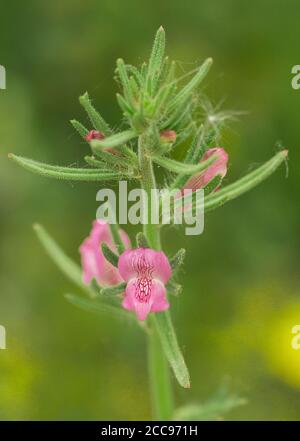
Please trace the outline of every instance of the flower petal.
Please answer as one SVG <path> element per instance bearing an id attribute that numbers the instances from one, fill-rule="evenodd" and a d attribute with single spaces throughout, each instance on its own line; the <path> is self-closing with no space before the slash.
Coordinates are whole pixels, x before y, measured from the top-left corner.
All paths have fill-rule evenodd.
<path id="1" fill-rule="evenodd" d="M 226 175 L 227 171 L 228 154 L 223 148 L 219 147 L 215 147 L 207 150 L 202 157 L 200 162 L 202 162 L 214 155 L 217 155 L 218 157 L 212 165 L 208 167 L 205 171 L 196 174 L 189 179 L 184 186 L 185 189 L 191 189 L 193 192 L 206 186 L 215 176 L 220 175 L 223 177 Z"/>
<path id="2" fill-rule="evenodd" d="M 139 320 L 145 320 L 150 312 L 157 312 L 164 311 L 170 307 L 166 297 L 166 290 L 163 284 L 159 280 L 153 279 L 147 279 L 147 280 L 135 278 L 128 283 L 125 292 L 125 297 L 121 305 L 126 309 L 135 312 Z"/>
<path id="3" fill-rule="evenodd" d="M 124 280 L 128 281 L 133 278 L 138 277 L 145 276 L 158 279 L 165 283 L 167 282 L 171 275 L 172 271 L 167 257 L 163 252 L 154 250 L 149 248 L 138 248 L 133 250 L 127 250 L 120 256 L 118 265 L 119 271 Z"/>
<path id="4" fill-rule="evenodd" d="M 115 252 L 116 248 L 112 238 L 109 226 L 104 220 L 95 220 L 93 224 L 92 230 L 89 237 L 85 239 L 80 248 L 83 272 L 83 282 L 88 285 L 94 277 L 101 286 L 109 286 L 119 284 L 122 280 L 118 270 L 105 259 L 101 249 L 101 243 L 104 242 L 114 250 Z M 124 231 L 120 230 L 121 237 L 126 247 L 130 247 L 130 241 L 127 235 Z"/>
<path id="5" fill-rule="evenodd" d="M 159 281 L 155 279 L 152 282 L 152 300 L 151 312 L 159 312 L 167 310 L 170 306 L 169 302 L 167 300 L 166 294 L 166 290 L 163 284 Z"/>

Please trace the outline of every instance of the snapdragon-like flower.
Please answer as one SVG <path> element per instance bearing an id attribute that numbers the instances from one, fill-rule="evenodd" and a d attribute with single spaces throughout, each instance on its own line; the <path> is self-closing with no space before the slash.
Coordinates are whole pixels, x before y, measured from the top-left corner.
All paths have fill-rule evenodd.
<path id="1" fill-rule="evenodd" d="M 200 162 L 204 162 L 212 156 L 217 155 L 218 157 L 207 169 L 200 173 L 196 174 L 189 179 L 185 184 L 184 189 L 190 189 L 193 191 L 203 188 L 214 178 L 219 175 L 224 178 L 227 172 L 228 155 L 224 148 L 219 147 L 215 147 L 207 150 L 201 158 Z"/>
<path id="2" fill-rule="evenodd" d="M 137 248 L 139 249 L 127 250 L 119 258 L 118 266 L 120 274 L 127 283 L 124 299 L 122 305 L 125 309 L 130 310 L 135 312 L 139 320 L 145 320 L 150 312 L 159 312 L 168 309 L 170 305 L 167 300 L 165 285 L 171 276 L 172 270 L 167 257 L 163 252 L 147 248 Z"/>
<path id="3" fill-rule="evenodd" d="M 94 277 L 100 286 L 110 286 L 118 284 L 123 281 L 117 268 L 114 267 L 111 263 L 107 261 L 103 254 L 101 247 L 102 242 L 106 243 L 113 251 L 116 251 L 116 247 L 113 241 L 110 229 L 108 223 L 102 220 L 95 220 L 90 234 L 84 241 L 80 247 L 83 272 L 83 282 L 88 285 Z M 123 241 L 126 248 L 130 248 L 130 240 L 125 231 L 119 229 L 119 233 Z"/>

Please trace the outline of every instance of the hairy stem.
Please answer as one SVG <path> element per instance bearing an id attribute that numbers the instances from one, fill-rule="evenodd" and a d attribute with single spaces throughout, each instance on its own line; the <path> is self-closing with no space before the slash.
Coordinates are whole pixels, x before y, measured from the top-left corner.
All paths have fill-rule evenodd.
<path id="1" fill-rule="evenodd" d="M 154 320 L 149 320 L 151 328 L 148 339 L 148 358 L 151 394 L 153 414 L 153 419 L 158 420 L 171 420 L 173 411 L 173 398 L 170 377 L 170 371 L 167 360 L 163 351 Z M 139 163 L 141 178 L 141 186 L 145 191 L 147 196 L 144 200 L 143 205 L 144 210 L 147 214 L 147 218 L 144 224 L 144 234 L 150 246 L 159 251 L 161 248 L 159 227 L 151 222 L 151 190 L 156 188 L 156 182 L 151 159 L 149 155 L 148 136 L 143 134 L 139 138 Z M 153 198 L 152 202 L 156 203 L 157 199 Z"/>

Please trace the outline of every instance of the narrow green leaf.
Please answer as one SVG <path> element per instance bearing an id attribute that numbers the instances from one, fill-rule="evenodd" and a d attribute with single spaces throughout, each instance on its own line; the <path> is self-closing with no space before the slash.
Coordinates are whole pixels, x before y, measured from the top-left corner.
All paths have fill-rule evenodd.
<path id="1" fill-rule="evenodd" d="M 218 207 L 250 190 L 267 178 L 287 159 L 288 151 L 283 149 L 264 164 L 242 178 L 216 192 L 212 193 L 204 199 L 204 207 L 206 213 Z M 186 195 L 185 203 L 188 203 L 193 195 Z M 190 210 L 195 208 L 193 207 L 185 212 L 189 214 Z"/>
<path id="2" fill-rule="evenodd" d="M 288 154 L 288 150 L 283 150 L 278 153 L 272 158 L 263 165 L 259 167 L 255 170 L 244 177 L 240 179 L 234 183 L 227 186 L 217 192 L 212 194 L 205 198 L 205 211 L 209 211 L 224 203 L 229 201 L 248 191 L 256 186 L 261 182 L 271 175 L 286 159 Z"/>
<path id="3" fill-rule="evenodd" d="M 126 65 L 127 71 L 134 76 L 135 79 L 137 83 L 140 87 L 143 85 L 144 81 L 142 74 L 139 71 L 135 66 L 131 65 Z"/>
<path id="4" fill-rule="evenodd" d="M 118 267 L 118 257 L 108 246 L 104 241 L 101 245 L 102 251 L 105 257 L 113 266 Z"/>
<path id="5" fill-rule="evenodd" d="M 86 128 L 78 121 L 74 119 L 70 121 L 70 122 L 75 129 L 84 140 L 85 138 L 89 132 L 87 128 Z"/>
<path id="6" fill-rule="evenodd" d="M 103 162 L 97 159 L 96 160 L 94 156 L 85 156 L 84 159 L 88 165 L 90 165 L 96 168 L 103 169 L 105 168 L 106 164 Z"/>
<path id="7" fill-rule="evenodd" d="M 112 236 L 117 249 L 117 253 L 118 255 L 122 254 L 125 250 L 125 245 L 122 239 L 119 231 L 120 231 L 119 225 L 111 223 L 109 225 Z"/>
<path id="8" fill-rule="evenodd" d="M 131 116 L 134 114 L 134 110 L 121 94 L 117 93 L 116 96 L 118 103 L 121 109 L 126 116 L 126 114 L 130 116 Z"/>
<path id="9" fill-rule="evenodd" d="M 212 58 L 207 58 L 204 62 L 200 67 L 198 71 L 195 75 L 190 81 L 174 98 L 170 103 L 169 107 L 169 111 L 170 111 L 179 106 L 183 103 L 190 99 L 190 96 L 193 91 L 201 82 L 205 77 L 210 69 L 211 66 L 213 61 Z"/>
<path id="10" fill-rule="evenodd" d="M 158 115 L 165 104 L 175 86 L 173 79 L 174 79 L 175 69 L 176 65 L 175 62 L 172 62 L 170 68 L 167 78 L 165 82 L 161 87 L 159 91 L 156 96 L 153 107 L 155 111 L 155 115 Z"/>
<path id="11" fill-rule="evenodd" d="M 90 120 L 95 129 L 101 132 L 103 132 L 103 134 L 107 136 L 111 134 L 111 130 L 109 126 L 92 104 L 88 94 L 86 91 L 86 93 L 79 97 L 79 101 L 87 113 Z"/>
<path id="12" fill-rule="evenodd" d="M 126 158 L 130 161 L 132 165 L 138 165 L 138 158 L 135 152 L 130 148 L 125 145 L 118 147 L 118 151 Z"/>
<path id="13" fill-rule="evenodd" d="M 207 168 L 217 159 L 217 155 L 214 155 L 206 160 L 196 165 L 192 164 L 186 164 L 169 158 L 163 157 L 153 157 L 153 161 L 157 164 L 165 168 L 170 171 L 177 173 L 183 173 L 187 175 L 192 175 L 201 172 Z"/>
<path id="14" fill-rule="evenodd" d="M 24 168 L 32 172 L 40 175 L 46 177 L 59 179 L 63 180 L 82 181 L 95 181 L 120 180 L 120 173 L 91 169 L 79 168 L 71 168 L 67 167 L 55 166 L 34 161 L 30 159 L 17 156 L 13 154 L 9 154 L 8 157 L 15 162 Z"/>
<path id="15" fill-rule="evenodd" d="M 155 90 L 163 64 L 164 60 L 165 44 L 165 32 L 162 26 L 158 30 L 156 34 L 154 42 L 149 61 L 147 76 L 147 89 L 150 94 Z"/>
<path id="16" fill-rule="evenodd" d="M 82 278 L 82 271 L 79 265 L 76 263 L 68 256 L 65 253 L 57 243 L 40 224 L 35 224 L 33 227 L 36 233 L 39 240 L 43 246 L 45 250 L 49 256 L 61 271 L 74 283 L 78 286 L 91 297 L 95 297 L 96 293 L 93 289 L 83 283 Z"/>
<path id="17" fill-rule="evenodd" d="M 172 270 L 174 270 L 178 269 L 183 265 L 186 253 L 186 251 L 184 248 L 180 248 L 173 257 L 169 260 Z"/>
<path id="18" fill-rule="evenodd" d="M 168 311 L 160 313 L 153 314 L 151 318 L 154 323 L 156 327 L 161 340 L 162 346 L 166 356 L 175 375 L 180 385 L 185 388 L 190 388 L 190 382 L 189 373 L 187 368 L 182 354 L 178 344 L 177 339 L 170 316 Z"/>
<path id="19" fill-rule="evenodd" d="M 166 288 L 168 292 L 169 293 L 175 296 L 176 296 L 180 295 L 183 289 L 181 285 L 177 283 L 172 280 L 169 280 L 166 286 Z"/>
<path id="20" fill-rule="evenodd" d="M 136 243 L 138 248 L 150 248 L 149 244 L 145 235 L 143 232 L 138 232 L 136 236 Z"/>
<path id="21" fill-rule="evenodd" d="M 170 113 L 167 119 L 163 122 L 162 127 L 165 128 L 172 127 L 172 129 L 176 130 L 180 130 L 181 127 L 185 124 L 188 119 L 191 119 L 191 112 L 193 104 L 192 100 L 188 103 L 184 103 L 180 106 L 176 107 L 174 111 Z"/>
<path id="22" fill-rule="evenodd" d="M 187 152 L 185 158 L 183 162 L 189 164 L 198 164 L 205 151 L 214 139 L 215 139 L 216 133 L 215 129 L 212 129 L 205 137 L 203 134 L 204 126 L 203 128 L 203 124 L 198 130 L 195 135 L 190 147 Z M 172 189 L 179 188 L 183 188 L 183 187 L 191 175 L 186 174 L 179 174 L 174 180 L 170 187 Z"/>
<path id="23" fill-rule="evenodd" d="M 216 138 L 220 129 L 220 127 L 218 128 L 214 128 L 209 131 L 204 137 L 203 139 L 202 135 L 199 139 L 199 143 L 196 146 L 192 159 L 191 158 L 191 163 L 195 164 L 198 163 L 201 158 L 205 152 L 212 143 Z"/>
<path id="24" fill-rule="evenodd" d="M 192 161 L 195 154 L 196 151 L 198 151 L 201 145 L 201 141 L 203 137 L 203 134 L 204 126 L 202 123 L 201 125 L 197 130 L 191 143 L 191 144 L 186 153 L 184 160 L 185 163 L 196 163 Z"/>
<path id="25" fill-rule="evenodd" d="M 217 420 L 223 418 L 224 414 L 228 413 L 233 409 L 240 406 L 245 405 L 248 401 L 238 396 L 229 394 L 223 397 L 215 397 L 205 403 L 201 404 L 189 404 L 179 408 L 175 411 L 173 416 L 173 420 L 178 421 L 206 421 Z"/>
<path id="26" fill-rule="evenodd" d="M 223 179 L 221 175 L 216 175 L 204 188 L 204 195 L 205 197 L 212 193 L 215 190 L 221 185 L 222 179 Z"/>
<path id="27" fill-rule="evenodd" d="M 96 151 L 100 151 L 104 149 L 105 148 L 114 148 L 126 143 L 132 139 L 137 137 L 137 136 L 136 132 L 131 129 L 128 130 L 124 131 L 123 131 L 106 138 L 102 140 L 95 140 L 91 141 L 91 145 L 94 150 Z"/>
<path id="28" fill-rule="evenodd" d="M 92 312 L 101 315 L 105 313 L 109 314 L 121 319 L 133 322 L 137 322 L 135 318 L 132 314 L 128 314 L 125 310 L 121 309 L 121 307 L 115 306 L 104 302 L 103 299 L 92 299 L 94 300 L 83 298 L 73 294 L 66 294 L 65 297 L 69 302 L 78 307 L 88 312 Z"/>
<path id="29" fill-rule="evenodd" d="M 133 91 L 132 92 L 130 81 L 128 76 L 126 67 L 123 59 L 119 58 L 117 61 L 117 69 L 123 88 L 124 95 L 126 100 L 132 108 L 133 106 L 134 108 L 135 101 Z"/>
<path id="30" fill-rule="evenodd" d="M 121 157 L 121 155 L 116 155 L 107 151 L 101 150 L 96 151 L 95 149 L 95 153 L 102 163 L 104 163 L 106 167 L 111 166 L 118 169 L 122 168 L 122 167 L 126 169 L 130 166 L 130 164 L 127 159 Z"/>
<path id="31" fill-rule="evenodd" d="M 165 32 L 162 26 L 161 26 L 156 33 L 155 39 L 154 42 L 149 61 L 148 74 L 152 74 L 160 69 L 164 60 L 165 44 Z"/>
<path id="32" fill-rule="evenodd" d="M 124 292 L 126 287 L 126 283 L 124 282 L 118 285 L 107 287 L 105 287 L 100 290 L 100 294 L 102 295 L 109 296 L 115 296 Z"/>

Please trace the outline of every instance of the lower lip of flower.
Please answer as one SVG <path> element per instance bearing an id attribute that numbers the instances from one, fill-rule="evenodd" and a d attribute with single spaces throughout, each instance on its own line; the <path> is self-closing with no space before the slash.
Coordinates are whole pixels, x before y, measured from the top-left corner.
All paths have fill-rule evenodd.
<path id="1" fill-rule="evenodd" d="M 135 285 L 136 291 L 136 292 L 135 296 L 138 301 L 142 303 L 146 303 L 149 302 L 151 295 L 152 281 L 150 278 L 146 277 L 142 277 L 138 278 Z"/>

